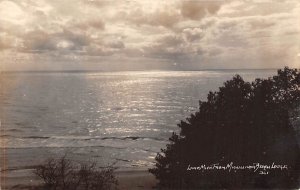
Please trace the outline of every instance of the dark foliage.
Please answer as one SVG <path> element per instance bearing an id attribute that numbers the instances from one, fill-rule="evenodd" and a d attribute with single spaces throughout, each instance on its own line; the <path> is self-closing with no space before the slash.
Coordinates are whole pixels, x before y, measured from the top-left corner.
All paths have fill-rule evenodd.
<path id="1" fill-rule="evenodd" d="M 42 179 L 43 185 L 36 189 L 55 190 L 107 190 L 116 189 L 117 181 L 114 175 L 114 168 L 110 166 L 102 168 L 98 168 L 95 162 L 79 163 L 74 162 L 68 159 L 64 155 L 64 157 L 57 159 L 49 159 L 43 164 L 37 167 L 34 172 L 35 175 Z"/>
<path id="2" fill-rule="evenodd" d="M 218 92 L 209 92 L 206 102 L 200 102 L 200 110 L 183 121 L 177 125 L 181 128 L 180 134 L 173 133 L 170 139 L 170 144 L 156 156 L 156 166 L 149 170 L 159 181 L 158 187 L 165 189 L 234 188 L 299 188 L 300 160 L 299 147 L 295 134 L 295 129 L 292 125 L 292 120 L 296 118 L 300 102 L 300 70 L 286 68 L 282 70 L 279 70 L 277 75 L 268 79 L 257 79 L 251 83 L 245 82 L 238 74 L 232 79 L 224 83 L 224 86 L 220 87 Z M 217 163 L 225 165 L 232 162 L 236 165 L 253 165 L 253 163 L 258 163 L 271 165 L 273 163 L 289 165 L 287 170 L 272 170 L 266 176 L 253 171 L 247 170 L 238 170 L 235 172 L 229 172 L 224 170 L 196 171 L 187 171 L 188 166 L 200 166 L 203 164 L 209 165 Z"/>

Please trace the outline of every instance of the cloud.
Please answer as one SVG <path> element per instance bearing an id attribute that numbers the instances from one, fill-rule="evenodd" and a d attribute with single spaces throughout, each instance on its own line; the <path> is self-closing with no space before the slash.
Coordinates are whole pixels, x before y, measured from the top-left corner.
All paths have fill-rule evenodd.
<path id="1" fill-rule="evenodd" d="M 106 6 L 113 5 L 114 5 L 114 1 L 104 0 L 81 0 L 81 3 L 85 5 L 88 5 L 92 7 L 102 8 Z"/>
<path id="2" fill-rule="evenodd" d="M 103 30 L 105 27 L 105 23 L 100 19 L 96 20 L 84 20 L 77 23 L 72 23 L 72 20 L 69 24 L 71 25 L 68 27 L 72 28 L 75 28 L 81 30 L 87 30 L 91 28 L 99 30 Z"/>
<path id="3" fill-rule="evenodd" d="M 81 53 L 84 55 L 95 56 L 109 56 L 114 54 L 117 50 L 113 48 L 108 48 L 104 46 L 92 44 L 92 45 L 85 47 Z"/>
<path id="4" fill-rule="evenodd" d="M 11 48 L 12 47 L 8 44 L 11 43 L 6 40 L 8 39 L 4 39 L 0 38 L 0 51 L 3 50 Z"/>
<path id="5" fill-rule="evenodd" d="M 144 56 L 147 57 L 159 59 L 164 59 L 169 60 L 173 62 L 187 62 L 190 56 L 197 56 L 201 54 L 202 54 L 201 46 L 197 42 L 195 43 L 194 38 L 191 42 L 186 36 L 186 31 L 179 33 L 170 32 L 167 34 L 162 35 L 158 37 L 150 43 L 145 45 L 141 47 L 141 51 L 142 51 Z"/>
<path id="6" fill-rule="evenodd" d="M 245 1 L 233 0 L 223 6 L 222 7 L 220 11 L 219 10 L 220 15 L 228 17 L 239 17 L 260 16 L 270 16 L 274 14 L 285 13 L 290 13 L 295 7 L 295 5 L 299 2 L 293 0 L 287 1 L 264 1 L 259 0 L 257 1 L 253 0 L 246 2 Z"/>
<path id="7" fill-rule="evenodd" d="M 63 32 L 57 33 L 48 33 L 44 31 L 38 30 L 40 31 L 35 31 L 29 32 L 24 35 L 24 43 L 21 49 L 21 51 L 25 52 L 40 53 L 44 53 L 49 51 L 66 50 L 82 50 L 84 46 L 88 46 L 90 43 L 90 39 L 89 37 L 82 34 L 76 34 L 70 31 L 64 30 Z"/>
<path id="8" fill-rule="evenodd" d="M 125 46 L 123 42 L 121 41 L 112 41 L 114 42 L 109 42 L 107 45 L 108 47 L 116 49 L 121 49 L 125 48 Z"/>
<path id="9" fill-rule="evenodd" d="M 167 34 L 169 35 L 165 35 L 161 37 L 156 41 L 164 46 L 163 47 L 167 48 L 168 47 L 174 47 L 182 44 L 185 43 L 184 38 L 183 40 L 182 36 L 174 34 Z"/>
<path id="10" fill-rule="evenodd" d="M 221 6 L 222 2 L 220 1 L 183 1 L 181 4 L 180 10 L 183 17 L 190 19 L 197 20 L 201 19 L 208 15 L 212 15 L 216 14 L 219 10 Z"/>
<path id="11" fill-rule="evenodd" d="M 260 19 L 258 19 L 249 21 L 249 23 L 251 26 L 251 28 L 255 30 L 256 29 L 262 29 L 271 27 L 275 25 L 276 25 L 276 21 L 274 20 L 262 18 Z"/>
<path id="12" fill-rule="evenodd" d="M 11 1 L 7 1 L 5 0 L 0 2 L 0 19 L 16 23 L 16 21 L 18 22 L 22 21 L 25 15 L 25 14 L 21 7 L 19 6 L 15 3 Z"/>
<path id="13" fill-rule="evenodd" d="M 55 50 L 56 48 L 57 43 L 58 43 L 56 39 L 52 38 L 50 38 L 50 35 L 43 31 L 33 31 L 25 34 L 24 43 L 23 47 L 21 49 L 22 51 L 27 52 L 36 52 L 40 53 L 41 52 Z"/>
<path id="14" fill-rule="evenodd" d="M 204 35 L 205 35 L 203 30 L 200 28 L 186 28 L 182 30 L 183 34 L 187 41 L 192 41 L 190 42 L 201 39 Z"/>
<path id="15" fill-rule="evenodd" d="M 121 10 L 116 12 L 114 19 L 119 20 L 125 19 L 127 23 L 132 23 L 139 26 L 142 25 L 161 26 L 172 29 L 181 22 L 189 20 L 200 20 L 206 17 L 215 15 L 219 10 L 222 4 L 222 1 L 163 1 L 160 3 L 149 3 L 147 0 L 145 4 L 139 3 L 132 3 L 133 8 L 125 10 Z M 160 6 L 153 6 L 158 5 Z"/>
<path id="16" fill-rule="evenodd" d="M 128 12 L 122 12 L 118 13 L 117 17 L 124 18 L 128 22 L 132 23 L 139 26 L 140 25 L 141 25 L 162 26 L 168 28 L 170 28 L 180 21 L 181 17 L 180 13 L 174 8 L 176 7 L 171 7 L 164 9 L 158 9 L 151 12 L 144 12 L 144 10 L 140 7 L 138 7 Z"/>
<path id="17" fill-rule="evenodd" d="M 123 60 L 141 59 L 149 62 L 160 62 L 181 63 L 185 65 L 192 64 L 201 67 L 244 67 L 247 58 L 251 62 L 250 66 L 259 67 L 266 61 L 273 61 L 275 65 L 284 64 L 288 62 L 295 65 L 300 60 L 294 59 L 299 51 L 300 29 L 298 25 L 300 14 L 300 2 L 296 0 L 284 1 L 242 1 L 238 0 L 222 1 L 182 1 L 178 0 L 172 1 L 121 1 L 83 0 L 20 0 L 16 1 L 2 0 L 0 4 L 0 59 L 2 55 L 1 52 L 12 52 L 22 55 L 26 55 L 31 58 L 48 57 L 55 55 L 57 60 L 61 58 L 61 63 L 74 56 L 96 62 L 106 61 L 119 59 L 120 64 L 126 64 Z"/>

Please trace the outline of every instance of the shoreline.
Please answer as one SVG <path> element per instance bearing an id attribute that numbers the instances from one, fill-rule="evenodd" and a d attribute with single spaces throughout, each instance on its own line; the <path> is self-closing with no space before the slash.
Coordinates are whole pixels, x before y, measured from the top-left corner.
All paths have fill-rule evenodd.
<path id="1" fill-rule="evenodd" d="M 118 181 L 118 189 L 121 190 L 151 190 L 155 189 L 155 185 L 157 184 L 157 181 L 153 175 L 146 170 L 145 169 L 141 169 L 139 170 L 117 170 L 115 171 L 115 175 Z M 27 169 L 23 170 L 15 170 L 10 172 L 14 172 L 14 174 L 10 174 L 13 176 L 6 176 L 4 182 L 5 186 L 1 186 L 1 189 L 4 190 L 12 189 L 15 190 L 34 189 L 32 188 L 42 182 L 35 176 L 30 174 L 32 171 L 32 169 Z"/>

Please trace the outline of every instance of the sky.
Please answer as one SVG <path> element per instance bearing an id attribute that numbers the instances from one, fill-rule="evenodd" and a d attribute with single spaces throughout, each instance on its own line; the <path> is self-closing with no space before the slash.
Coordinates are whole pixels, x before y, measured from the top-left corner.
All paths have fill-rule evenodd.
<path id="1" fill-rule="evenodd" d="M 186 0 L 118 0 L 0 0 L 0 62 L 2 70 L 154 70 L 186 70 L 209 69 L 280 68 L 284 66 L 300 67 L 300 0 L 213 0 L 209 1 L 197 0 L 190 1 Z"/>

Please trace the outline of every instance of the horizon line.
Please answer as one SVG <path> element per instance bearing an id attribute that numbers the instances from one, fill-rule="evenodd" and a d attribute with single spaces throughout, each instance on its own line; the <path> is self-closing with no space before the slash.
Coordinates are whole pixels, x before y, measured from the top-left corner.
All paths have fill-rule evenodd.
<path id="1" fill-rule="evenodd" d="M 179 70 L 173 69 L 151 69 L 131 70 L 103 70 L 99 69 L 95 70 L 85 69 L 65 70 L 0 70 L 0 73 L 75 73 L 94 72 L 136 72 L 147 71 L 151 72 L 156 71 L 208 71 L 227 70 L 275 70 L 284 69 L 282 68 L 223 68 L 219 69 L 183 69 Z"/>

